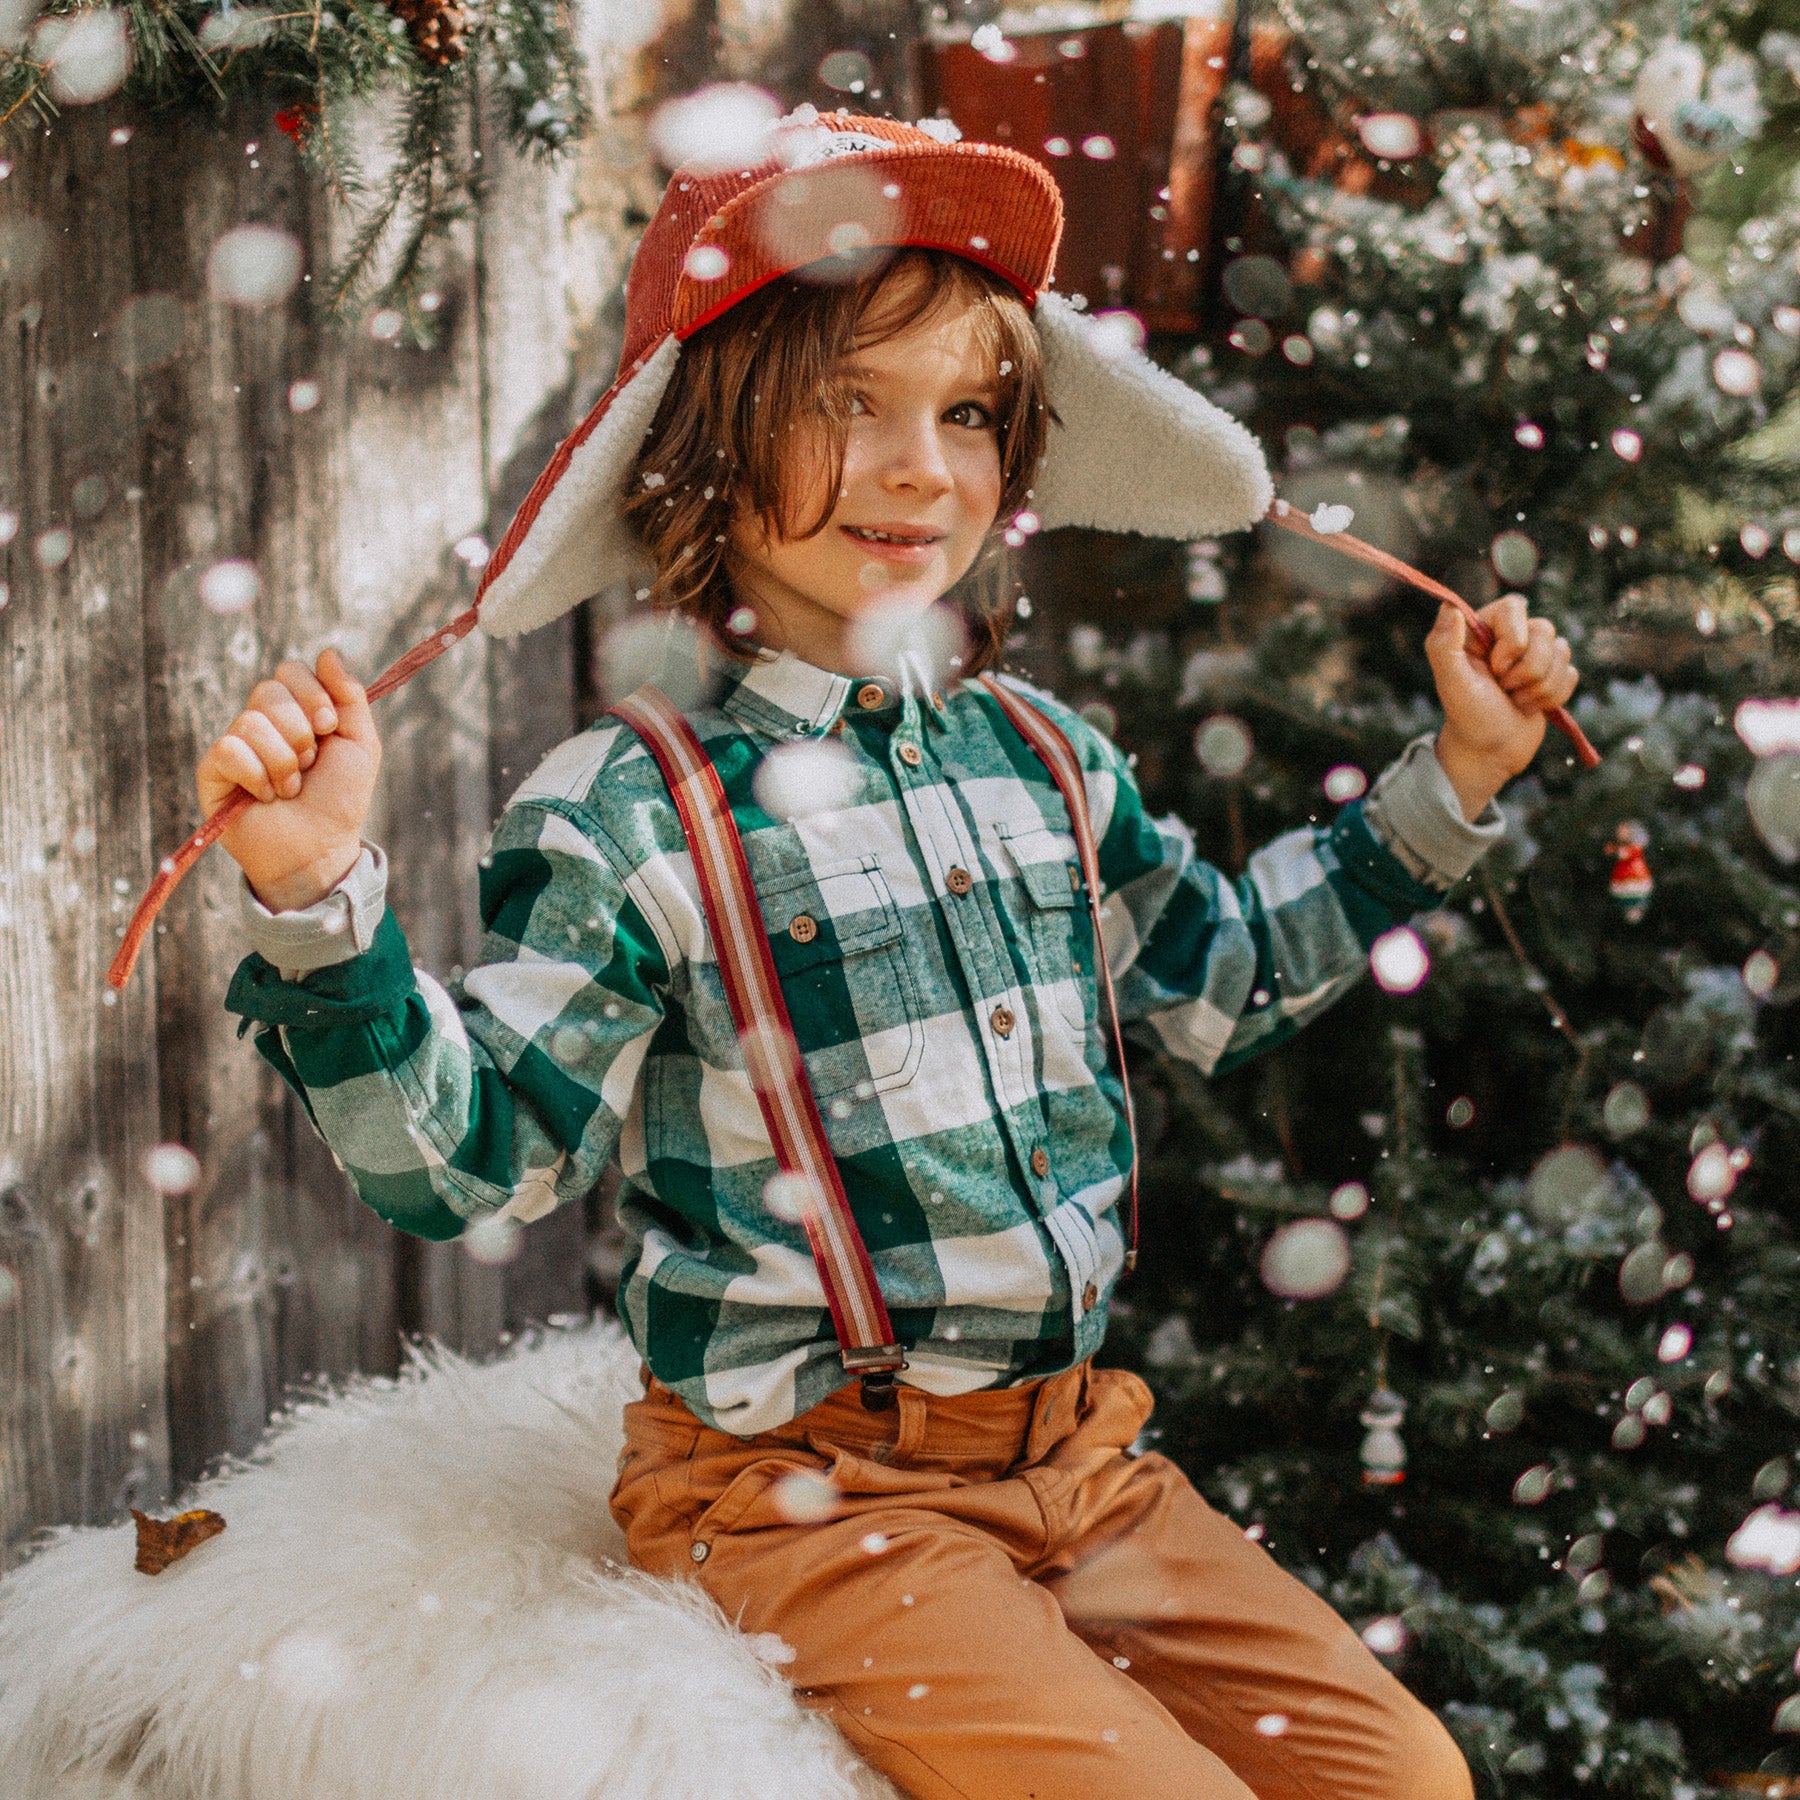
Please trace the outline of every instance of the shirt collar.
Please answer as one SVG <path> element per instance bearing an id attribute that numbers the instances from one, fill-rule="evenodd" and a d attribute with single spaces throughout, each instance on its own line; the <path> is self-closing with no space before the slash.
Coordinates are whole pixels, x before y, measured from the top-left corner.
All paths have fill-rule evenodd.
<path id="1" fill-rule="evenodd" d="M 885 706 L 901 701 L 902 684 L 888 676 L 856 678 L 816 666 L 786 650 L 763 649 L 747 664 L 719 657 L 721 685 L 716 705 L 738 723 L 782 741 L 822 736 L 832 729 L 847 710 L 857 710 L 863 690 L 873 684 L 883 691 Z M 920 715 L 941 726 L 946 723 L 940 710 L 928 702 L 919 708 Z"/>
<path id="2" fill-rule="evenodd" d="M 850 677 L 808 663 L 791 652 L 762 649 L 748 665 L 721 657 L 723 684 L 717 703 L 722 711 L 741 724 L 780 740 L 822 736 L 839 717 L 854 685 Z"/>

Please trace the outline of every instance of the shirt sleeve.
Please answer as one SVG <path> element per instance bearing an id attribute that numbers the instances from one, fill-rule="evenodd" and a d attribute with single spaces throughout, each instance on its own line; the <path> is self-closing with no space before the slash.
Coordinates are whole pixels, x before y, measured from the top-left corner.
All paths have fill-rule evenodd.
<path id="1" fill-rule="evenodd" d="M 495 829 L 479 878 L 482 941 L 476 966 L 446 986 L 412 966 L 404 935 L 385 903 L 385 862 L 372 846 L 333 893 L 302 912 L 271 913 L 244 887 L 244 917 L 255 948 L 236 971 L 224 1004 L 256 1030 L 255 1047 L 293 1089 L 367 1205 L 399 1228 L 426 1238 L 454 1238 L 473 1220 L 499 1214 L 527 1223 L 591 1188 L 617 1144 L 652 1036 L 662 1022 L 670 973 L 657 939 L 627 892 L 616 862 L 591 828 L 552 803 L 510 806 Z"/>
<path id="2" fill-rule="evenodd" d="M 1330 823 L 1289 831 L 1255 852 L 1236 881 L 1196 854 L 1191 830 L 1178 817 L 1149 818 L 1123 754 L 1096 733 L 1101 766 L 1089 776 L 1103 892 L 1102 923 L 1122 1021 L 1144 1021 L 1166 1050 L 1210 1073 L 1224 1071 L 1284 1041 L 1348 990 L 1367 971 L 1369 949 L 1383 933 L 1441 902 L 1445 891 L 1504 831 L 1503 817 L 1492 803 L 1473 824 L 1466 821 L 1425 735 L 1382 775 L 1366 798 L 1343 806 Z"/>

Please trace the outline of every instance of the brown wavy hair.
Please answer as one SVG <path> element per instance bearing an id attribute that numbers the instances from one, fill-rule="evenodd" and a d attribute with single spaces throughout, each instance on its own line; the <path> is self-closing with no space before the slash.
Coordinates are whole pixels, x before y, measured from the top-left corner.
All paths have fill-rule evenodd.
<path id="1" fill-rule="evenodd" d="M 949 251 L 908 247 L 849 278 L 824 281 L 780 276 L 687 339 L 629 476 L 620 506 L 656 568 L 650 603 L 685 614 L 726 653 L 744 660 L 753 649 L 726 627 L 736 604 L 727 573 L 727 535 L 732 521 L 756 513 L 772 538 L 805 539 L 825 528 L 842 482 L 850 399 L 833 372 L 860 345 L 887 341 L 954 300 L 971 304 L 996 383 L 1002 489 L 995 525 L 970 569 L 949 593 L 969 627 L 970 648 L 961 672 L 972 674 L 997 661 L 1012 619 L 1017 588 L 1002 531 L 1027 502 L 1056 414 L 1046 398 L 1042 347 L 1026 304 L 1005 280 Z M 829 453 L 824 507 L 803 527 L 797 517 L 796 460 L 785 452 L 798 431 L 809 445 L 821 426 Z M 910 269 L 924 274 L 900 304 L 884 300 L 879 332 L 859 338 L 858 328 L 890 281 Z"/>

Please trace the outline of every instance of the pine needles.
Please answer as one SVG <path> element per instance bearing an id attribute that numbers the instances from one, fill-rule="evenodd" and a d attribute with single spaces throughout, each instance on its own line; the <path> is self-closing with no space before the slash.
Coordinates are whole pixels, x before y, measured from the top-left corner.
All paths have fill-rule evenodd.
<path id="1" fill-rule="evenodd" d="M 259 92 L 276 102 L 275 118 L 336 202 L 355 220 L 349 246 L 320 287 L 320 304 L 334 321 L 390 310 L 414 344 L 429 346 L 437 333 L 429 289 L 436 253 L 480 189 L 484 109 L 515 148 L 536 158 L 554 158 L 591 126 L 593 114 L 563 0 L 413 0 L 404 19 L 383 0 L 266 0 L 259 4 L 205 4 L 200 0 L 124 0 L 118 9 L 132 47 L 124 97 L 163 111 L 223 115 L 233 99 Z M 52 50 L 57 20 L 96 9 L 50 0 L 33 30 L 0 41 L 0 133 L 50 123 L 60 112 Z M 354 102 L 390 96 L 396 109 L 380 176 L 367 175 L 352 147 L 349 109 Z"/>

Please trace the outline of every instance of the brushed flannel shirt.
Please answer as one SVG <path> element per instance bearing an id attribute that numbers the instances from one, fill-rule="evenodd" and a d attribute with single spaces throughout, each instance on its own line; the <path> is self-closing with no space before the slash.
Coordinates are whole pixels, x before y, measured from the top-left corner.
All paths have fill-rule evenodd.
<path id="1" fill-rule="evenodd" d="M 615 1151 L 623 1174 L 618 1214 L 633 1242 L 617 1302 L 644 1361 L 705 1422 L 744 1436 L 787 1422 L 847 1380 L 804 1232 L 764 1203 L 775 1161 L 740 1051 L 677 814 L 651 754 L 631 730 L 610 716 L 555 749 L 510 799 L 481 862 L 479 963 L 446 985 L 412 966 L 374 845 L 334 892 L 304 911 L 272 914 L 243 882 L 244 916 L 256 949 L 238 968 L 225 1003 L 298 1096 L 367 1204 L 402 1230 L 443 1240 L 494 1214 L 526 1222 L 588 1192 Z M 806 1068 L 909 1368 L 901 1380 L 946 1395 L 1060 1372 L 1098 1349 L 1124 1248 L 1118 1206 L 1130 1160 L 1120 1094 L 1096 1006 L 1095 947 L 1069 816 L 1050 775 L 990 698 L 971 685 L 935 697 L 910 682 L 861 681 L 770 652 L 749 667 L 722 665 L 711 696 L 683 707 L 719 770 L 743 843 Z M 1496 807 L 1468 825 L 1425 736 L 1328 824 L 1288 832 L 1257 852 L 1235 882 L 1197 855 L 1185 824 L 1148 817 L 1123 753 L 1067 707 L 1016 683 L 1068 733 L 1085 771 L 1103 890 L 1103 931 L 1122 1016 L 1204 1071 L 1222 1070 L 1282 1041 L 1360 978 L 1376 937 L 1439 899 L 1504 828 Z M 827 740 L 843 751 L 825 772 L 831 805 L 785 817 L 759 803 L 758 770 L 767 763 L 791 790 L 793 748 Z"/>

